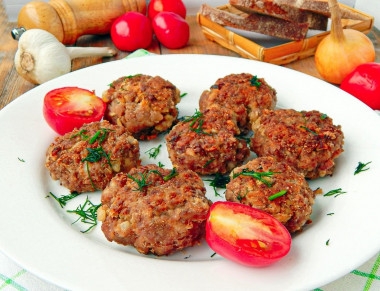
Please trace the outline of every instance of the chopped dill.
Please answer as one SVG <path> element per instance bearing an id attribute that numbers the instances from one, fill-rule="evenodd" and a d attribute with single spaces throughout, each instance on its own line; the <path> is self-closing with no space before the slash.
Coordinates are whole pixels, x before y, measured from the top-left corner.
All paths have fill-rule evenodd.
<path id="1" fill-rule="evenodd" d="M 67 201 L 68 201 L 80 195 L 80 193 L 76 192 L 72 192 L 71 194 L 67 195 L 63 195 L 60 197 L 59 198 L 55 196 L 52 192 L 49 192 L 50 196 L 54 198 L 59 204 L 62 209 L 65 205 L 66 207 Z"/>
<path id="2" fill-rule="evenodd" d="M 249 169 L 245 168 L 247 169 L 243 169 L 242 172 L 237 173 L 233 173 L 233 179 L 237 178 L 237 177 L 242 175 L 245 176 L 250 176 L 255 178 L 263 183 L 269 187 L 271 187 L 273 183 L 272 183 L 262 177 L 271 177 L 272 175 L 276 173 L 281 173 L 279 172 L 270 172 L 272 171 L 266 172 L 261 172 L 249 171 Z"/>
<path id="3" fill-rule="evenodd" d="M 127 79 L 140 76 L 143 74 L 139 73 L 141 74 L 129 75 L 124 77 L 124 80 Z"/>
<path id="4" fill-rule="evenodd" d="M 358 165 L 355 170 L 354 175 L 359 174 L 361 172 L 366 171 L 370 169 L 368 166 L 368 168 L 364 168 L 368 165 L 373 161 L 370 161 L 370 162 L 363 164 L 365 163 L 359 162 Z"/>
<path id="5" fill-rule="evenodd" d="M 333 213 L 327 213 L 328 216 L 331 216 L 335 214 L 336 213 L 331 212 Z"/>
<path id="6" fill-rule="evenodd" d="M 180 95 L 180 98 L 186 97 L 185 96 L 189 93 L 184 93 Z"/>
<path id="7" fill-rule="evenodd" d="M 258 90 L 260 88 L 261 82 L 259 82 L 257 76 L 252 76 L 254 77 L 250 80 L 251 86 L 256 86 Z"/>
<path id="8" fill-rule="evenodd" d="M 202 128 L 204 121 L 202 118 L 203 117 L 203 113 L 199 112 L 196 108 L 195 111 L 195 113 L 191 116 L 183 120 L 183 122 L 190 122 L 191 120 L 190 126 L 190 130 L 195 132 L 198 134 L 213 135 L 210 133 L 204 132 Z M 198 122 L 198 126 L 197 128 L 193 128 L 193 127 L 196 122 Z"/>
<path id="9" fill-rule="evenodd" d="M 161 144 L 157 147 L 154 147 L 145 152 L 146 153 L 150 154 L 149 155 L 149 159 L 150 158 L 156 159 L 156 158 L 158 155 L 160 151 L 160 149 L 162 145 Z"/>
<path id="10" fill-rule="evenodd" d="M 71 136 L 70 139 L 71 139 L 77 136 L 81 136 L 83 140 L 86 140 L 90 137 L 84 133 L 88 132 L 86 131 L 88 130 L 82 129 L 81 131 Z"/>
<path id="11" fill-rule="evenodd" d="M 216 252 L 215 252 L 209 257 L 213 258 L 216 254 Z"/>
<path id="12" fill-rule="evenodd" d="M 273 201 L 273 200 L 286 194 L 287 192 L 287 190 L 283 190 L 281 191 L 280 191 L 274 194 L 269 197 L 268 196 L 268 200 Z"/>
<path id="13" fill-rule="evenodd" d="M 322 114 L 320 118 L 321 119 L 323 120 L 327 118 L 328 117 L 327 114 Z"/>
<path id="14" fill-rule="evenodd" d="M 166 165 L 162 164 L 159 160 L 158 165 L 160 168 L 164 168 L 165 166 Z"/>
<path id="15" fill-rule="evenodd" d="M 134 191 L 142 191 L 144 187 L 148 186 L 152 183 L 147 183 L 147 181 L 146 181 L 149 175 L 152 171 L 148 171 L 146 170 L 142 173 L 136 173 L 141 177 L 140 181 L 139 179 L 134 177 L 131 175 L 127 174 L 127 176 L 135 182 L 136 182 L 138 187 L 133 190 Z M 160 173 L 157 171 L 156 171 L 156 172 Z"/>
<path id="16" fill-rule="evenodd" d="M 163 177 L 163 180 L 166 181 L 167 181 L 173 178 L 178 175 L 178 171 L 177 173 L 175 166 L 168 175 Z"/>
<path id="17" fill-rule="evenodd" d="M 319 135 L 317 133 L 308 128 L 304 126 L 300 126 L 300 128 L 302 128 L 308 131 L 314 135 Z"/>
<path id="18" fill-rule="evenodd" d="M 97 162 L 103 158 L 101 157 L 105 157 L 107 159 L 107 163 L 112 167 L 109 156 L 104 150 L 102 147 L 99 147 L 94 149 L 90 148 L 85 148 L 88 150 L 89 154 L 83 159 L 82 158 L 82 162 L 86 161 L 92 163 Z"/>
<path id="19" fill-rule="evenodd" d="M 19 161 L 24 163 L 26 161 L 23 159 L 18 157 L 18 159 Z"/>
<path id="20" fill-rule="evenodd" d="M 67 210 L 68 213 L 73 213 L 79 215 L 78 219 L 71 224 L 73 224 L 79 221 L 79 220 L 84 223 L 86 224 L 90 224 L 91 225 L 87 230 L 83 231 L 80 232 L 84 233 L 89 232 L 91 229 L 97 225 L 97 209 L 102 205 L 100 204 L 96 205 L 91 202 L 88 198 L 88 195 L 83 205 L 79 205 L 75 210 Z"/>
<path id="21" fill-rule="evenodd" d="M 217 192 L 216 188 L 226 188 L 226 183 L 227 185 L 230 181 L 230 178 L 227 176 L 223 176 L 222 174 L 218 173 L 216 173 L 214 177 L 214 179 L 210 180 L 209 179 L 205 179 L 205 181 L 209 181 L 210 183 L 209 185 L 213 188 L 215 195 L 221 197 L 221 195 Z"/>
<path id="22" fill-rule="evenodd" d="M 242 202 L 242 200 L 246 197 L 248 193 L 248 189 L 246 187 L 246 192 L 244 196 L 241 196 L 241 192 L 240 190 L 237 197 L 237 201 L 238 199 L 241 204 Z"/>
<path id="23" fill-rule="evenodd" d="M 211 159 L 204 164 L 206 165 L 203 165 L 203 168 L 205 168 L 216 159 Z"/>
<path id="24" fill-rule="evenodd" d="M 342 191 L 342 188 L 338 188 L 338 189 L 331 190 L 323 195 L 324 196 L 334 196 L 334 198 L 342 194 L 347 193 L 347 192 Z"/>
<path id="25" fill-rule="evenodd" d="M 330 240 L 329 238 L 326 242 L 326 246 L 328 246 L 330 241 Z"/>

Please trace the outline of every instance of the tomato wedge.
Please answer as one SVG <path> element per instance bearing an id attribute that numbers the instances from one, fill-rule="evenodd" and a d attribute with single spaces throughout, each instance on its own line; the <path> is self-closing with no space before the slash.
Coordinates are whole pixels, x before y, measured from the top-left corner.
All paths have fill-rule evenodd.
<path id="1" fill-rule="evenodd" d="M 265 266 L 273 263 L 284 257 L 289 252 L 291 245 L 291 235 L 283 225 L 276 219 L 270 215 L 260 210 L 255 209 L 249 206 L 232 202 L 223 202 L 219 201 L 214 203 L 210 209 L 206 224 L 206 241 L 213 250 L 220 255 L 228 259 L 241 264 L 249 266 Z"/>
<path id="2" fill-rule="evenodd" d="M 106 103 L 100 98 L 95 95 L 94 92 L 84 89 L 76 87 L 65 87 L 61 88 L 55 89 L 47 93 L 44 99 L 43 111 L 44 117 L 47 122 L 52 129 L 61 135 L 71 131 L 75 128 L 80 128 L 83 124 L 101 120 L 104 114 L 106 107 Z"/>

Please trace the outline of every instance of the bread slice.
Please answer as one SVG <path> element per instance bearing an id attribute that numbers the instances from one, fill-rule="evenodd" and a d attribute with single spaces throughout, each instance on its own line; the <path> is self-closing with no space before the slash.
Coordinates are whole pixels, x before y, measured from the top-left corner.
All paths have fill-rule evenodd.
<path id="1" fill-rule="evenodd" d="M 296 23 L 265 15 L 262 15 L 255 13 L 248 14 L 237 10 L 239 14 L 232 13 L 222 10 L 214 8 L 206 4 L 202 4 L 199 13 L 214 22 L 221 25 L 260 33 L 285 39 L 298 40 L 305 38 L 309 25 L 306 23 Z"/>
<path id="2" fill-rule="evenodd" d="M 299 7 L 295 6 L 293 2 L 297 2 L 297 0 L 229 0 L 229 3 L 233 6 L 245 12 L 250 13 L 258 13 L 275 17 L 282 19 L 299 23 L 308 23 L 310 29 L 323 30 L 327 30 L 327 24 L 328 18 L 324 15 L 315 13 L 310 11 L 302 10 Z"/>
<path id="3" fill-rule="evenodd" d="M 295 7 L 301 10 L 309 11 L 315 13 L 321 14 L 327 17 L 331 17 L 330 8 L 329 10 L 328 0 L 275 0 L 274 2 L 278 5 L 286 5 Z M 367 19 L 362 15 L 353 11 L 346 6 L 341 4 L 340 6 L 341 16 L 342 18 L 356 20 L 362 20 Z"/>

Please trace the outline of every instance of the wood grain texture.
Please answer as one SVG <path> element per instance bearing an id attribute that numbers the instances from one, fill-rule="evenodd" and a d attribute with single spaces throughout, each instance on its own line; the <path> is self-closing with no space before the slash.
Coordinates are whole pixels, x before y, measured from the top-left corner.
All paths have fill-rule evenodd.
<path id="1" fill-rule="evenodd" d="M 13 60 L 17 47 L 17 41 L 13 40 L 10 33 L 12 28 L 16 26 L 16 23 L 9 23 L 7 17 L 3 4 L 3 0 L 0 0 L 0 102 L 0 110 L 12 101 L 35 86 L 19 76 L 15 69 Z M 196 16 L 189 16 L 187 20 L 190 26 L 190 39 L 188 45 L 183 48 L 174 50 L 167 49 L 154 39 L 148 51 L 158 54 L 202 54 L 223 55 L 236 57 L 240 57 L 238 54 L 223 47 L 207 39 L 202 32 L 196 21 Z M 117 60 L 125 57 L 130 53 L 119 51 L 115 57 L 107 58 L 101 58 L 97 57 L 91 58 L 82 58 L 73 60 L 72 65 L 72 71 L 102 63 Z M 109 35 L 86 35 L 78 38 L 75 46 L 107 46 L 115 48 Z M 310 57 L 284 66 L 316 77 L 321 78 L 315 67 L 314 58 Z M 380 33 L 378 29 L 373 29 L 369 35 L 375 46 L 376 52 L 376 62 L 380 62 Z"/>

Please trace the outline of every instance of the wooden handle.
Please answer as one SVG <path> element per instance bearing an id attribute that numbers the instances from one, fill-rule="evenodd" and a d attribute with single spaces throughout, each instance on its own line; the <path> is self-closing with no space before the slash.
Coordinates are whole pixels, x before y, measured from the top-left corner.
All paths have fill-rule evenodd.
<path id="1" fill-rule="evenodd" d="M 146 14 L 146 4 L 145 0 L 52 0 L 47 3 L 40 1 L 33 1 L 24 6 L 21 10 L 18 16 L 18 25 L 27 29 L 36 28 L 40 28 L 48 31 L 57 37 L 58 40 L 65 44 L 73 44 L 79 36 L 86 34 L 104 34 L 109 33 L 113 22 L 119 16 L 128 11 L 137 11 Z"/>

